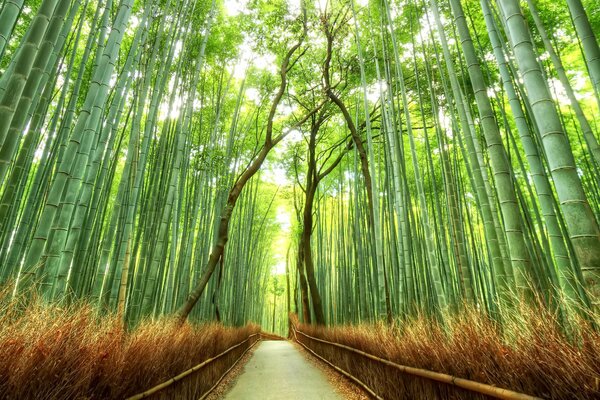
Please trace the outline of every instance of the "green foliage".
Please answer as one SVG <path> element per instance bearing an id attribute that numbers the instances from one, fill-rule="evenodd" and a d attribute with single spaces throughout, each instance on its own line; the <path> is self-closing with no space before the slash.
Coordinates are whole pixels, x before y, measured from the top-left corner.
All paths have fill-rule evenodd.
<path id="1" fill-rule="evenodd" d="M 11 30 L 0 64 L 0 94 L 6 133 L 1 139 L 0 224 L 0 281 L 19 279 L 18 291 L 37 285 L 49 301 L 89 298 L 103 310 L 119 310 L 132 324 L 144 317 L 173 313 L 187 298 L 211 256 L 233 187 L 262 150 L 271 122 L 274 136 L 287 135 L 266 157 L 264 169 L 246 183 L 233 210 L 224 254 L 191 316 L 197 319 L 213 319 L 217 309 L 223 321 L 241 325 L 248 319 L 273 322 L 270 293 L 283 313 L 283 293 L 296 305 L 302 300 L 296 260 L 307 214 L 313 218 L 307 236 L 315 266 L 311 292 L 320 294 L 328 323 L 380 319 L 385 308 L 402 317 L 420 312 L 440 315 L 467 300 L 496 317 L 517 289 L 510 278 L 502 289 L 503 274 L 530 258 L 526 274 L 532 290 L 549 304 L 567 293 L 582 311 L 597 304 L 598 268 L 585 257 L 595 252 L 600 203 L 599 165 L 592 148 L 598 136 L 598 93 L 571 20 L 572 4 L 541 0 L 534 2 L 590 128 L 588 132 L 558 82 L 559 67 L 548 57 L 539 30 L 525 7 L 522 30 L 506 22 L 498 3 L 490 4 L 491 21 L 480 1 L 441 2 L 439 27 L 428 1 L 353 1 L 306 2 L 251 0 L 235 14 L 224 1 L 115 0 L 68 2 L 68 18 L 53 22 L 67 33 L 62 40 L 41 32 L 42 46 L 32 46 L 30 31 L 44 1 L 27 2 Z M 593 0 L 583 1 L 591 30 L 598 32 L 600 16 Z M 286 70 L 286 84 L 271 116 L 271 106 L 281 85 L 281 65 L 297 43 Z M 526 56 L 508 40 L 519 34 L 534 39 Z M 525 64 L 541 67 L 534 85 L 521 71 Z M 286 260 L 290 274 L 275 275 L 271 267 Z M 501 49 L 494 48 L 490 23 L 496 26 Z M 35 58 L 50 49 L 52 63 Z M 314 203 L 309 204 L 309 177 L 314 185 Z M 330 89 L 324 77 L 328 56 Z M 514 241 L 515 231 L 521 231 L 523 241 Z M 501 66 L 498 50 L 509 62 Z M 24 96 L 17 85 L 29 85 Z M 331 51 L 328 55 L 327 36 L 331 34 Z M 343 106 L 333 102 L 329 88 Z M 32 54 L 18 56 L 23 47 Z"/>

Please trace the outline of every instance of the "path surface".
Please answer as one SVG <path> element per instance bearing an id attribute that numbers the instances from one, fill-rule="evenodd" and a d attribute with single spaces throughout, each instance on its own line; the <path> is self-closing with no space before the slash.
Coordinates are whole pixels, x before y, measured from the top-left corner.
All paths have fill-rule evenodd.
<path id="1" fill-rule="evenodd" d="M 232 389 L 225 396 L 225 400 L 321 400 L 343 400 L 341 396 L 335 392 L 335 388 L 329 382 L 324 373 L 307 361 L 297 348 L 287 341 L 263 341 L 255 351 L 252 357 L 245 366 Z"/>

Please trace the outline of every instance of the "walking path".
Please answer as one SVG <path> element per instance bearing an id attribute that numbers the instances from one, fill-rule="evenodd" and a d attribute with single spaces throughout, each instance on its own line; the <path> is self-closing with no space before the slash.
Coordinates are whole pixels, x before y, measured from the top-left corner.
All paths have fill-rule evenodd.
<path id="1" fill-rule="evenodd" d="M 323 372 L 308 362 L 298 349 L 289 342 L 285 341 L 265 341 L 259 344 L 252 357 L 245 366 L 232 389 L 225 396 L 225 400 L 333 400 L 343 400 L 341 396 L 335 392 L 335 388 L 329 382 Z"/>

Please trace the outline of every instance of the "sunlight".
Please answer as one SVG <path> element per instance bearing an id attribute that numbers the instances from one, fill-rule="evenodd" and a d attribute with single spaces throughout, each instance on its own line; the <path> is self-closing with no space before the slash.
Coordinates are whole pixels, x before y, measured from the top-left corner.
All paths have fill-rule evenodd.
<path id="1" fill-rule="evenodd" d="M 235 78 L 240 80 L 244 78 L 249 67 L 252 66 L 256 68 L 265 70 L 272 74 L 277 74 L 276 56 L 271 53 L 267 53 L 261 54 L 255 51 L 255 42 L 250 37 L 245 36 L 243 41 L 238 48 L 238 60 L 233 67 L 227 67 L 231 74 L 232 73 Z"/>
<path id="2" fill-rule="evenodd" d="M 442 129 L 446 134 L 448 138 L 452 138 L 452 121 L 449 115 L 447 115 L 442 107 L 438 107 L 438 120 L 440 125 Z"/>
<path id="3" fill-rule="evenodd" d="M 553 96 L 559 104 L 566 105 L 570 104 L 570 100 L 562 83 L 559 79 L 552 77 L 548 79 L 548 83 L 550 87 L 551 92 Z"/>
<path id="4" fill-rule="evenodd" d="M 288 0 L 288 14 L 285 19 L 292 20 L 296 18 L 300 15 L 301 11 L 301 1 L 303 0 Z"/>
<path id="5" fill-rule="evenodd" d="M 223 5 L 225 10 L 226 15 L 234 17 L 241 13 L 245 13 L 244 14 L 248 13 L 248 7 L 247 9 L 248 0 L 225 0 Z"/>
<path id="6" fill-rule="evenodd" d="M 263 181 L 271 183 L 280 186 L 286 186 L 290 184 L 290 182 L 287 176 L 285 169 L 278 164 L 274 164 L 270 163 L 269 165 L 265 165 L 266 167 L 263 174 L 261 176 Z"/>
<path id="7" fill-rule="evenodd" d="M 316 4 L 321 13 L 325 13 L 326 9 L 327 11 L 328 0 L 316 0 Z"/>
<path id="8" fill-rule="evenodd" d="M 260 103 L 261 98 L 259 90 L 255 88 L 251 87 L 245 89 L 245 97 L 251 101 L 256 105 L 258 106 Z"/>
<path id="9" fill-rule="evenodd" d="M 299 143 L 302 139 L 302 133 L 298 130 L 296 129 L 292 129 L 283 140 L 284 144 L 287 146 L 293 144 Z"/>
<path id="10" fill-rule="evenodd" d="M 578 100 L 584 100 L 588 99 L 593 101 L 594 96 L 593 91 L 586 90 L 586 86 L 588 82 L 585 76 L 583 71 L 568 71 L 572 75 L 570 79 L 572 87 L 575 91 L 575 95 Z"/>
<path id="11" fill-rule="evenodd" d="M 279 227 L 277 235 L 273 239 L 271 248 L 273 253 L 275 265 L 271 268 L 271 275 L 281 275 L 286 273 L 285 269 L 287 256 L 290 243 L 291 221 L 291 214 L 287 205 L 280 204 L 277 208 L 276 213 L 275 220 Z"/>
<path id="12" fill-rule="evenodd" d="M 181 51 L 183 47 L 183 42 L 180 40 L 178 40 L 175 44 L 175 48 L 173 56 L 174 58 L 178 58 Z"/>
<path id="13" fill-rule="evenodd" d="M 293 112 L 295 108 L 296 107 L 294 107 L 287 103 L 284 103 L 280 105 L 279 110 L 280 114 L 284 117 L 286 117 L 290 116 Z"/>
<path id="14" fill-rule="evenodd" d="M 159 121 L 163 121 L 168 118 L 173 120 L 178 118 L 180 114 L 180 110 L 182 105 L 182 101 L 181 97 L 177 96 L 174 101 L 172 107 L 170 107 L 168 102 L 161 103 L 159 107 L 159 115 L 158 117 Z"/>
<path id="15" fill-rule="evenodd" d="M 272 275 L 284 275 L 286 272 L 286 267 L 285 262 L 280 262 L 278 263 L 272 267 Z"/>
<path id="16" fill-rule="evenodd" d="M 367 91 L 366 96 L 369 103 L 373 104 L 377 103 L 380 98 L 380 95 L 379 86 L 377 83 L 373 83 L 367 87 Z"/>
<path id="17" fill-rule="evenodd" d="M 290 220 L 291 216 L 287 209 L 283 206 L 279 206 L 277 210 L 276 220 L 277 222 L 280 226 L 282 231 L 287 234 L 290 230 L 291 228 L 291 224 Z"/>
<path id="18" fill-rule="evenodd" d="M 183 104 L 183 100 L 181 96 L 176 96 L 173 100 L 172 104 L 170 104 L 171 99 L 167 97 L 164 102 L 159 105 L 159 115 L 158 117 L 159 121 L 163 121 L 168 118 L 172 119 L 176 119 L 179 117 L 181 108 Z M 175 80 L 174 76 L 169 82 L 169 90 L 172 91 L 174 90 Z"/>

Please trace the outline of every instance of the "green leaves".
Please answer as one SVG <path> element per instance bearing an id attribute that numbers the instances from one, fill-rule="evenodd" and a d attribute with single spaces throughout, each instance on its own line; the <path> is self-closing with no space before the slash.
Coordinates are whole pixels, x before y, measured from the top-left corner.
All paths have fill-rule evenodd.
<path id="1" fill-rule="evenodd" d="M 538 0 L 539 18 L 534 20 L 513 0 L 492 4 L 472 0 L 435 5 L 418 1 L 347 1 L 307 2 L 253 0 L 236 3 L 177 0 L 44 1 L 35 3 L 6 2 L 0 13 L 0 102 L 0 248 L 0 280 L 18 279 L 19 287 L 41 284 L 48 299 L 89 297 L 106 309 L 117 309 L 131 322 L 180 309 L 180 316 L 211 319 L 217 304 L 223 320 L 241 324 L 248 318 L 274 320 L 265 292 L 280 297 L 281 278 L 272 293 L 271 266 L 281 257 L 275 243 L 297 242 L 289 257 L 291 286 L 287 294 L 305 301 L 320 322 L 371 319 L 451 309 L 465 300 L 494 313 L 506 305 L 498 301 L 500 292 L 510 297 L 517 286 L 503 277 L 515 266 L 547 303 L 563 292 L 586 307 L 584 290 L 597 287 L 597 221 L 600 210 L 597 156 L 593 157 L 598 104 L 596 47 L 590 38 L 599 22 L 588 1 L 560 3 Z M 298 212 L 298 225 L 286 232 L 275 222 L 277 207 Z M 556 77 L 573 85 L 565 97 Z M 306 287 L 299 288 L 297 267 L 304 272 Z M 514 5 L 509 21 L 501 11 Z M 547 59 L 544 48 L 556 50 Z"/>

